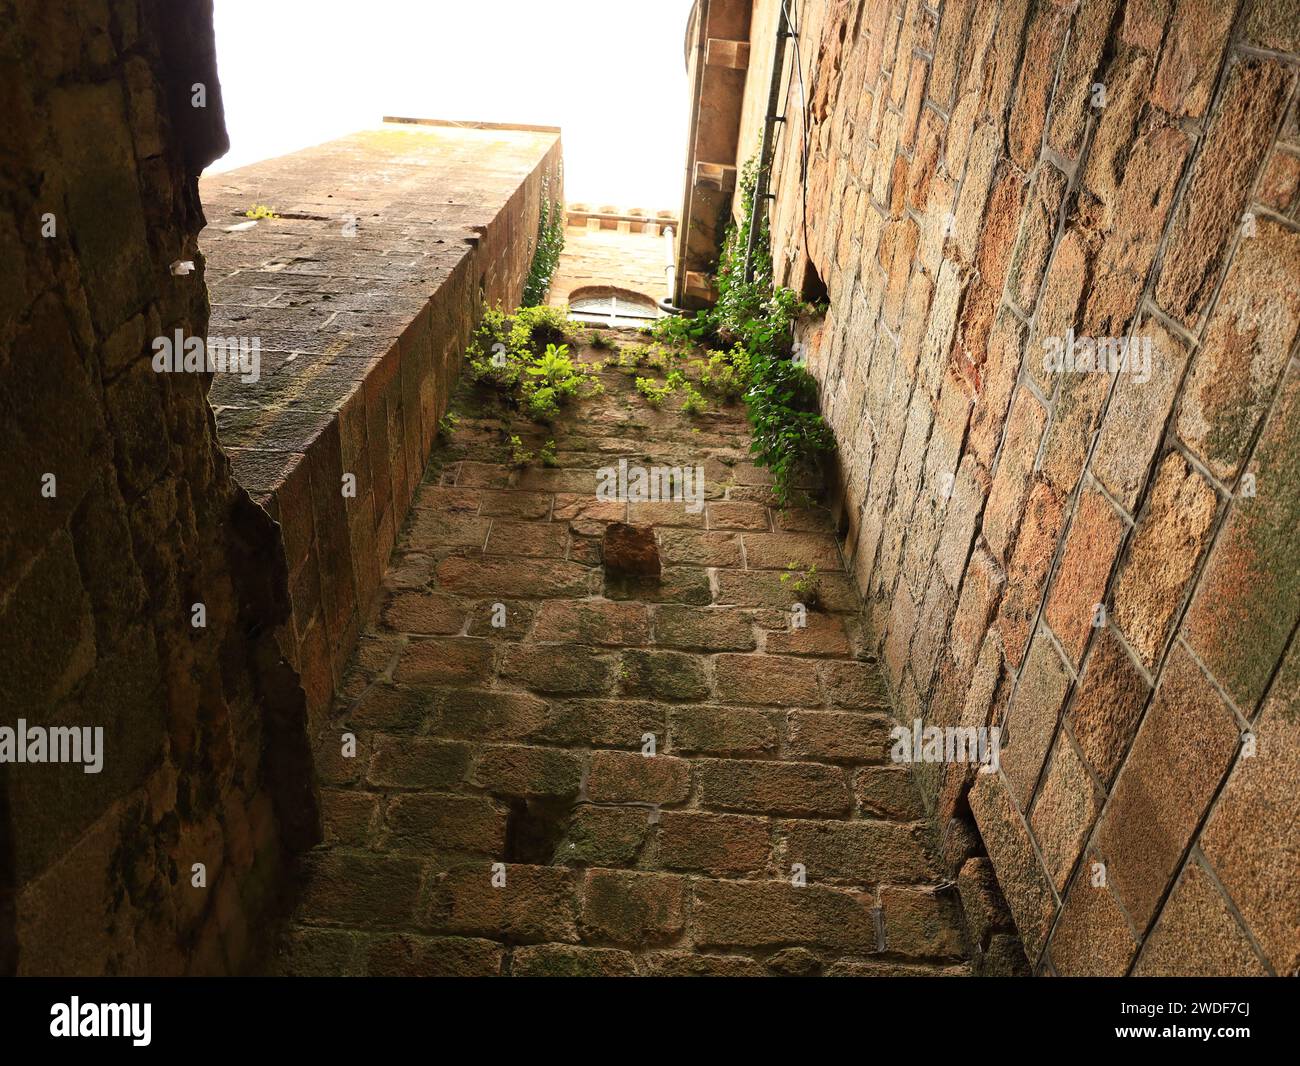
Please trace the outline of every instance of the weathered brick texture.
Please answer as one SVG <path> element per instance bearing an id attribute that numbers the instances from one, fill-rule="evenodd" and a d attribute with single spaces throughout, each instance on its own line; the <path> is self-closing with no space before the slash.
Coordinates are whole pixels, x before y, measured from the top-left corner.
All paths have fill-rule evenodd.
<path id="1" fill-rule="evenodd" d="M 813 268 L 829 290 L 829 313 L 802 330 L 836 438 L 847 570 L 866 597 L 868 647 L 880 654 L 895 712 L 941 724 L 988 712 L 1008 728 L 1002 774 L 994 778 L 922 773 L 925 804 L 956 846 L 969 806 L 1036 973 L 1294 973 L 1300 948 L 1294 870 L 1297 861 L 1295 768 L 1285 746 L 1292 711 L 1300 596 L 1295 531 L 1300 520 L 1300 335 L 1296 5 L 1280 0 L 1213 3 L 868 0 L 864 3 L 803 3 L 798 44 L 809 91 L 806 116 L 793 89 L 774 165 L 772 217 L 778 280 L 799 288 Z M 1131 340 L 1127 368 L 1079 366 L 1080 345 L 1114 351 Z M 752 24 L 770 29 L 775 2 L 758 1 Z M 758 149 L 751 121 L 739 161 Z M 746 107 L 767 88 L 750 80 Z M 1049 356 L 1068 349 L 1077 359 L 1063 366 Z"/>
<path id="2" fill-rule="evenodd" d="M 937 857 L 915 780 L 889 759 L 891 723 L 878 662 L 860 646 L 859 600 L 844 576 L 826 509 L 775 506 L 764 473 L 746 462 L 749 428 L 738 405 L 716 407 L 696 418 L 650 408 L 625 372 L 606 366 L 600 396 L 578 400 L 544 428 L 527 422 L 467 384 L 455 400 L 461 422 L 430 464 L 321 743 L 326 838 L 304 869 L 304 889 L 277 963 L 287 973 L 683 974 L 969 973 L 963 923 Z M 677 502 L 596 501 L 597 470 L 620 460 L 700 465 L 709 476 L 701 511 Z M 604 526 L 627 518 L 638 513 L 668 564 L 660 577 L 631 581 L 601 565 Z M 825 571 L 821 605 L 798 628 L 790 591 L 773 568 L 796 559 Z M 557 468 L 509 466 L 511 432 L 556 443 Z M 994 887 L 987 891 L 989 936 L 1005 936 L 1011 920 Z M 489 624 L 497 602 L 507 609 L 506 626 Z M 461 519 L 475 522 L 472 541 L 461 536 Z M 590 362 L 602 353 L 580 345 L 580 358 Z"/>

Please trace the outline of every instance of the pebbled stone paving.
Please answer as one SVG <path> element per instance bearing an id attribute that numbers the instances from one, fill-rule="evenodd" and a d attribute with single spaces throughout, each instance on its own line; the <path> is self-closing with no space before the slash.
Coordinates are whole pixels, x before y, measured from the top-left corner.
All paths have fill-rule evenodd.
<path id="1" fill-rule="evenodd" d="M 434 454 L 387 570 L 379 611 L 363 634 L 317 753 L 327 837 L 302 863 L 301 894 L 276 956 L 277 971 L 292 974 L 622 975 L 967 974 L 960 909 L 942 877 L 910 772 L 889 762 L 889 712 L 878 664 L 862 650 L 858 601 L 825 510 L 775 507 L 766 473 L 750 463 L 744 408 L 711 406 L 700 417 L 651 408 L 632 386 L 634 373 L 610 365 L 601 372 L 604 394 L 573 402 L 549 428 L 529 422 L 465 385 L 453 405 L 461 421 Z M 627 503 L 596 498 L 597 471 L 623 459 L 636 466 L 702 466 L 707 498 L 698 511 L 682 502 Z M 607 577 L 600 558 L 604 526 L 613 520 L 653 526 L 664 568 L 657 582 Z M 781 571 L 790 563 L 817 564 L 821 600 L 800 628 Z M 559 465 L 510 466 L 510 434 L 533 452 L 553 438 Z"/>

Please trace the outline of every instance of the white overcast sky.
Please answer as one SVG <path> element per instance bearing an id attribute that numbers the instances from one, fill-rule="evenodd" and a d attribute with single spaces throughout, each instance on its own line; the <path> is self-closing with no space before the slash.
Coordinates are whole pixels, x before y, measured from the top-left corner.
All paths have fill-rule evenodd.
<path id="1" fill-rule="evenodd" d="M 690 0 L 356 0 L 214 0 L 217 53 L 231 150 L 208 170 L 224 170 L 297 150 L 377 123 L 385 115 L 557 125 L 563 128 L 567 200 L 652 209 L 679 209 L 689 115 L 683 45 Z"/>

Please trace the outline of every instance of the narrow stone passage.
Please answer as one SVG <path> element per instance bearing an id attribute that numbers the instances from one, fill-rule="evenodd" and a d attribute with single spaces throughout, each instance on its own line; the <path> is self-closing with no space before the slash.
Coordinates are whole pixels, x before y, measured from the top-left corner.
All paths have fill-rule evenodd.
<path id="1" fill-rule="evenodd" d="M 748 425 L 739 405 L 688 416 L 672 400 L 658 411 L 633 389 L 633 376 L 612 364 L 600 373 L 604 394 L 574 401 L 549 428 L 508 415 L 496 400 L 463 384 L 453 408 L 461 419 L 431 462 L 390 565 L 379 614 L 362 638 L 319 753 L 327 839 L 303 863 L 301 898 L 276 960 L 280 972 L 307 974 L 813 974 L 966 973 L 961 918 L 937 865 L 910 770 L 889 763 L 891 721 L 877 664 L 860 651 L 858 607 L 826 511 L 776 508 L 765 473 L 747 461 Z M 704 467 L 707 502 L 610 503 L 597 498 L 598 470 L 629 465 Z M 658 581 L 606 574 L 601 537 L 611 520 L 653 527 L 664 569 Z M 820 601 L 801 628 L 783 572 L 789 563 L 818 568 Z M 511 466 L 509 436 L 533 453 L 554 439 L 557 465 Z M 586 348 L 586 363 L 606 353 Z"/>

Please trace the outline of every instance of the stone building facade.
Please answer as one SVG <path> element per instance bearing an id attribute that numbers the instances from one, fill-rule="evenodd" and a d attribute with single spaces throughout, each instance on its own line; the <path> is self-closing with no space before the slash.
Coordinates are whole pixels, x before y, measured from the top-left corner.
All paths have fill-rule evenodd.
<path id="1" fill-rule="evenodd" d="M 657 305 L 670 294 L 677 220 L 669 210 L 650 213 L 637 207 L 623 210 L 607 205 L 595 210 L 584 204 L 570 204 L 566 210 L 565 246 L 550 287 L 547 301 L 552 305 L 575 305 L 576 314 L 594 322 L 607 306 L 611 312 L 628 311 L 638 320 L 651 321 L 662 314 Z"/>
<path id="2" fill-rule="evenodd" d="M 1001 773 L 987 776 L 938 762 L 916 767 L 980 947 L 997 927 L 981 918 L 981 889 L 995 872 L 1034 972 L 1059 974 L 1294 973 L 1300 966 L 1300 837 L 1297 830 L 1300 581 L 1294 530 L 1300 525 L 1300 198 L 1300 137 L 1296 93 L 1300 16 L 1290 0 L 1228 2 L 1117 0 L 809 0 L 788 6 L 795 38 L 776 48 L 779 0 L 755 0 L 738 38 L 750 44 L 736 157 L 704 160 L 739 167 L 759 151 L 775 55 L 782 65 L 770 211 L 777 279 L 804 292 L 825 286 L 830 311 L 800 330 L 837 441 L 838 509 L 897 716 L 931 725 L 1001 725 L 1005 742 Z M 689 225 L 682 254 L 699 254 Z M 700 0 L 696 19 L 720 5 Z"/>

